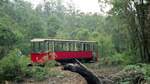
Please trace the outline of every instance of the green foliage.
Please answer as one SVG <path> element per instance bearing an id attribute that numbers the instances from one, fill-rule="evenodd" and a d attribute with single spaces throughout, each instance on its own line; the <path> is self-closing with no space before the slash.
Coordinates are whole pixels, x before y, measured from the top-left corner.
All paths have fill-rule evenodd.
<path id="1" fill-rule="evenodd" d="M 143 73 L 147 83 L 149 84 L 150 82 L 150 65 L 149 64 L 145 64 L 139 63 L 140 64 L 132 65 L 127 65 L 126 68 L 125 66 L 123 70 L 128 71 L 129 71 L 133 70 L 138 72 Z"/>
<path id="2" fill-rule="evenodd" d="M 117 54 L 112 55 L 112 57 L 110 57 L 112 64 L 115 65 L 123 64 L 125 61 L 126 60 L 122 58 L 126 56 L 125 54 L 115 53 Z"/>
<path id="3" fill-rule="evenodd" d="M 12 45 L 16 42 L 17 38 L 15 34 L 16 33 L 14 33 L 9 29 L 1 25 L 0 26 L 0 34 L 1 32 L 0 37 L 0 44 L 1 46 Z"/>
<path id="4" fill-rule="evenodd" d="M 22 55 L 19 50 L 16 50 L 18 49 L 12 51 L 7 55 L 9 56 L 5 56 L 1 61 L 0 59 L 0 81 L 8 80 L 17 81 L 23 80 L 23 78 L 28 78 L 32 77 L 34 79 L 39 81 L 44 79 L 50 76 L 54 76 L 58 75 L 58 72 L 54 73 L 56 72 L 49 72 L 49 70 L 50 68 L 55 66 L 56 62 L 54 61 L 48 62 L 50 63 L 45 64 L 45 67 L 35 66 L 31 67 L 27 67 L 27 64 L 31 63 L 30 62 L 29 58 L 26 58 L 28 57 Z"/>
<path id="5" fill-rule="evenodd" d="M 51 60 L 45 63 L 45 67 L 47 67 L 51 68 L 57 65 L 57 62 L 55 60 Z"/>
<path id="6" fill-rule="evenodd" d="M 23 56 L 19 54 L 18 50 L 13 50 L 15 51 L 11 51 L 8 55 L 9 56 L 4 57 L 1 61 L 0 59 L 0 76 L 1 74 L 0 79 L 1 81 L 8 80 L 14 80 L 18 81 L 23 79 L 22 78 L 26 76 L 28 73 L 29 75 L 28 71 L 25 70 L 27 70 L 27 66 L 26 66 L 29 61 L 27 58 L 28 57 Z"/>
<path id="7" fill-rule="evenodd" d="M 137 70 L 141 70 L 141 67 L 137 65 L 128 65 L 123 69 L 126 71 Z"/>
<path id="8" fill-rule="evenodd" d="M 141 59 L 140 61 L 144 62 L 149 61 L 149 50 L 148 46 L 150 42 L 149 41 L 147 36 L 149 35 L 149 32 L 146 31 L 149 31 L 149 20 L 146 18 L 149 18 L 147 10 L 149 10 L 149 0 L 143 0 L 139 1 L 133 0 L 134 1 L 128 0 L 112 0 L 112 3 L 113 7 L 110 12 L 112 15 L 116 20 L 114 21 L 120 31 L 117 32 L 120 33 L 118 38 L 117 39 L 124 40 L 119 38 L 122 37 L 121 32 L 125 32 L 123 34 L 127 36 L 128 38 L 127 40 L 126 38 L 123 44 L 126 44 L 127 49 L 125 50 L 129 49 L 129 50 L 131 49 L 135 52 L 131 54 L 134 56 L 136 56 L 137 59 L 134 60 L 137 62 L 139 62 L 139 58 Z M 117 47 L 116 46 L 117 51 L 122 52 L 122 47 L 123 49 L 126 47 L 118 46 Z M 119 42 L 115 42 L 117 45 L 123 42 Z M 140 34 L 143 33 L 142 35 Z M 146 38 L 147 40 L 145 40 Z M 116 41 L 118 40 L 114 40 Z M 146 43 L 144 42 L 146 41 Z M 144 31 L 141 31 L 142 30 Z M 141 43 L 142 42 L 144 43 Z"/>
<path id="9" fill-rule="evenodd" d="M 38 81 L 44 80 L 45 78 L 49 77 L 47 68 L 44 67 L 34 66 L 32 67 L 31 68 L 31 74 L 32 76 L 31 77 Z"/>
<path id="10" fill-rule="evenodd" d="M 113 65 L 121 65 L 134 64 L 137 62 L 132 60 L 136 59 L 135 58 L 135 57 L 127 53 L 117 53 L 117 52 L 109 56 L 107 56 L 100 58 L 100 64 Z"/>
<path id="11" fill-rule="evenodd" d="M 150 65 L 148 64 L 141 64 L 142 68 L 141 68 L 143 73 L 148 77 L 150 77 Z"/>
<path id="12" fill-rule="evenodd" d="M 44 64 L 44 67 L 36 66 L 34 66 L 30 68 L 31 76 L 33 78 L 38 81 L 44 80 L 45 79 L 49 77 L 63 76 L 63 74 L 58 70 L 54 70 L 52 69 L 56 66 L 57 62 L 53 60 L 49 61 Z"/>
<path id="13" fill-rule="evenodd" d="M 49 17 L 48 20 L 48 26 L 47 24 L 48 28 L 47 31 L 49 32 L 47 32 L 49 37 L 53 37 L 57 35 L 55 34 L 58 32 L 56 32 L 60 27 L 61 29 L 61 24 L 60 20 L 61 22 L 60 18 L 58 18 L 54 16 L 53 17 Z"/>
<path id="14" fill-rule="evenodd" d="M 89 38 L 89 34 L 90 36 L 89 31 L 90 30 L 82 28 L 80 29 L 79 29 L 76 35 L 76 38 L 80 40 L 88 40 Z"/>
<path id="15" fill-rule="evenodd" d="M 124 64 L 125 59 L 124 61 L 123 57 L 124 55 L 118 53 L 111 56 L 103 57 L 100 59 L 100 65 L 117 65 Z"/>
<path id="16" fill-rule="evenodd" d="M 124 52 L 122 53 L 115 53 L 114 56 L 113 54 L 111 59 L 115 62 L 120 62 L 117 64 L 121 64 L 125 65 L 130 64 L 134 64 L 138 62 L 138 57 L 137 59 L 136 56 L 135 56 L 130 52 Z M 135 61 L 135 57 L 136 59 Z M 134 61 L 133 62 L 133 60 L 134 60 Z"/>
<path id="17" fill-rule="evenodd" d="M 55 70 L 56 71 L 51 70 L 50 72 L 49 70 L 49 77 L 64 77 L 65 74 L 61 71 Z"/>

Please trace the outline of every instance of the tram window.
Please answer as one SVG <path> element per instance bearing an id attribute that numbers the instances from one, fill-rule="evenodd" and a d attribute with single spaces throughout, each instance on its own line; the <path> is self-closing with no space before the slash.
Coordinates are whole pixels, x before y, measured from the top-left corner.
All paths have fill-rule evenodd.
<path id="1" fill-rule="evenodd" d="M 65 51 L 65 47 L 64 43 L 61 43 L 61 47 L 62 51 Z"/>
<path id="2" fill-rule="evenodd" d="M 61 51 L 60 47 L 60 43 L 58 42 L 56 42 L 55 45 L 55 51 Z"/>
<path id="3" fill-rule="evenodd" d="M 92 51 L 91 50 L 91 44 L 88 44 L 88 50 Z"/>
<path id="4" fill-rule="evenodd" d="M 94 51 L 93 50 L 93 44 L 90 45 L 90 50 Z"/>
<path id="5" fill-rule="evenodd" d="M 68 46 L 70 52 L 71 50 L 71 43 L 68 43 Z"/>
<path id="6" fill-rule="evenodd" d="M 84 50 L 88 50 L 88 44 L 85 44 L 86 49 Z"/>
<path id="7" fill-rule="evenodd" d="M 65 51 L 68 51 L 69 50 L 69 46 L 68 42 L 65 43 L 66 47 L 65 45 Z"/>
<path id="8" fill-rule="evenodd" d="M 39 43 L 37 42 L 33 42 L 32 45 L 32 52 L 39 52 Z"/>
<path id="9" fill-rule="evenodd" d="M 84 43 L 81 43 L 81 50 L 84 51 L 85 50 L 85 46 Z"/>
<path id="10" fill-rule="evenodd" d="M 91 51 L 91 44 L 87 45 L 89 46 L 89 50 Z"/>
<path id="11" fill-rule="evenodd" d="M 44 43 L 42 42 L 41 41 L 39 46 L 41 46 L 39 48 L 41 53 L 42 52 L 44 51 Z"/>
<path id="12" fill-rule="evenodd" d="M 85 50 L 89 50 L 89 44 L 85 43 L 87 44 L 85 44 L 86 48 Z"/>
<path id="13" fill-rule="evenodd" d="M 86 45 L 86 50 L 88 50 L 88 44 L 84 44 Z"/>
<path id="14" fill-rule="evenodd" d="M 79 44 L 81 45 L 80 50 L 84 51 L 84 44 L 83 43 Z"/>
<path id="15" fill-rule="evenodd" d="M 47 52 L 49 51 L 49 43 L 50 42 L 46 41 L 45 40 L 44 44 L 43 48 L 44 46 L 44 51 Z"/>
<path id="16" fill-rule="evenodd" d="M 91 44 L 87 43 L 81 43 L 81 48 L 80 46 L 81 50 L 85 51 L 88 50 L 93 50 L 91 48 Z"/>
<path id="17" fill-rule="evenodd" d="M 75 47 L 75 43 L 72 43 L 72 51 L 76 51 Z"/>
<path id="18" fill-rule="evenodd" d="M 74 51 L 73 47 L 73 43 L 70 43 L 70 51 Z"/>
<path id="19" fill-rule="evenodd" d="M 86 43 L 86 50 L 89 50 L 89 44 Z"/>
<path id="20" fill-rule="evenodd" d="M 85 49 L 85 44 L 81 44 L 83 45 L 83 52 Z"/>
<path id="21" fill-rule="evenodd" d="M 94 43 L 93 47 L 93 51 L 96 51 L 96 45 Z"/>
<path id="22" fill-rule="evenodd" d="M 48 51 L 53 51 L 53 44 L 52 43 L 54 42 L 48 42 L 47 46 L 48 44 Z"/>
<path id="23" fill-rule="evenodd" d="M 64 44 L 60 42 L 60 46 L 59 46 L 61 51 L 64 51 L 63 45 Z"/>
<path id="24" fill-rule="evenodd" d="M 77 43 L 74 43 L 73 48 L 74 46 L 74 51 L 77 51 Z"/>
<path id="25" fill-rule="evenodd" d="M 67 43 L 60 42 L 59 47 L 61 52 L 62 51 L 67 51 L 66 47 L 67 49 L 66 44 Z"/>
<path id="26" fill-rule="evenodd" d="M 72 51 L 72 43 L 69 42 L 68 48 L 69 46 L 69 51 Z"/>
<path id="27" fill-rule="evenodd" d="M 32 45 L 32 52 L 45 52 L 47 49 L 46 44 L 43 42 L 33 42 Z"/>
<path id="28" fill-rule="evenodd" d="M 69 51 L 69 43 L 67 41 L 66 44 L 65 50 L 68 51 Z"/>
<path id="29" fill-rule="evenodd" d="M 56 48 L 57 43 L 55 41 L 54 44 L 54 51 L 57 51 L 57 46 Z"/>
<path id="30" fill-rule="evenodd" d="M 54 45 L 54 51 L 60 51 L 60 43 L 59 42 L 55 42 Z"/>
<path id="31" fill-rule="evenodd" d="M 81 49 L 80 47 L 82 46 L 78 43 L 76 43 L 76 51 L 82 50 Z"/>
<path id="32" fill-rule="evenodd" d="M 71 50 L 74 51 L 74 43 L 72 43 L 71 46 L 72 47 Z"/>
<path id="33" fill-rule="evenodd" d="M 59 50 L 62 51 L 63 51 L 63 45 L 61 41 L 59 44 Z"/>
<path id="34" fill-rule="evenodd" d="M 40 42 L 40 46 L 39 44 L 40 47 L 39 47 L 41 51 L 39 52 L 45 52 L 46 50 L 45 42 Z"/>

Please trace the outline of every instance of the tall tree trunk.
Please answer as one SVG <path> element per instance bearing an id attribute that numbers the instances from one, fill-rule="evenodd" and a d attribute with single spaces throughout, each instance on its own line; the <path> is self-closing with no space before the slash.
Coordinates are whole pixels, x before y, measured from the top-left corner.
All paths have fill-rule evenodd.
<path id="1" fill-rule="evenodd" d="M 149 34 L 150 36 L 149 32 L 150 34 L 149 29 L 150 25 L 149 27 L 150 22 L 149 18 L 148 20 L 149 16 L 148 17 L 149 13 L 148 11 L 150 6 L 149 3 L 149 1 L 146 3 L 145 4 L 143 0 L 139 0 L 141 1 L 141 3 L 136 5 L 137 16 L 140 26 L 140 30 L 142 31 L 138 34 L 140 35 L 141 32 L 141 37 L 140 36 L 141 42 L 138 43 L 140 43 L 139 47 L 141 55 L 141 60 L 142 58 L 143 62 L 150 62 L 150 51 L 149 46 L 150 45 L 149 38 Z"/>

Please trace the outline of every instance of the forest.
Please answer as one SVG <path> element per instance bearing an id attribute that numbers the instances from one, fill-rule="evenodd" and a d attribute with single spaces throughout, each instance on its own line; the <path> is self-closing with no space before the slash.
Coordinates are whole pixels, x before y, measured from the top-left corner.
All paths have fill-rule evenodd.
<path id="1" fill-rule="evenodd" d="M 77 40 L 98 41 L 98 51 L 100 54 L 98 62 L 95 64 L 84 64 L 89 68 L 94 68 L 98 70 L 103 70 L 103 67 L 107 68 L 109 73 L 111 68 L 117 68 L 117 71 L 123 70 L 128 72 L 133 71 L 141 73 L 143 78 L 144 82 L 140 83 L 134 83 L 128 80 L 130 77 L 125 78 L 124 77 L 125 81 L 120 81 L 114 84 L 150 84 L 150 31 L 150 0 L 98 0 L 99 8 L 104 14 L 96 13 L 85 13 L 75 8 L 74 4 L 70 2 L 66 5 L 63 4 L 63 0 L 44 0 L 44 4 L 39 4 L 35 7 L 29 2 L 22 0 L 0 0 L 0 83 L 5 84 L 11 84 L 9 81 L 17 83 L 18 81 L 21 82 L 30 78 L 36 81 L 42 81 L 45 79 L 57 77 L 58 79 L 66 76 L 65 72 L 63 73 L 58 70 L 53 70 L 55 67 L 56 61 L 49 61 L 44 68 L 35 66 L 32 68 L 27 67 L 27 65 L 30 61 L 29 57 L 30 55 L 30 47 L 31 45 L 30 40 L 34 38 L 47 38 L 56 39 Z M 112 7 L 109 11 L 105 12 L 105 5 Z M 44 83 L 47 84 L 60 84 L 58 83 Z M 59 83 L 62 84 L 73 84 L 75 83 Z M 75 84 L 85 84 L 87 83 L 80 83 L 76 82 Z M 44 84 L 35 82 L 34 84 Z M 26 84 L 25 82 L 21 84 Z M 52 70 L 49 70 L 50 67 Z"/>

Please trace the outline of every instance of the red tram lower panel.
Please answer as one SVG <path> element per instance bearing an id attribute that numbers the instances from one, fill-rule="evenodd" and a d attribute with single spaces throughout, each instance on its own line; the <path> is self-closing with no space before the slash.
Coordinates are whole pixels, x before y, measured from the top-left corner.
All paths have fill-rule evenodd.
<path id="1" fill-rule="evenodd" d="M 57 60 L 70 59 L 74 58 L 78 58 L 85 59 L 83 58 L 88 59 L 92 58 L 92 51 L 63 51 L 61 52 L 55 52 L 56 56 L 55 60 L 56 59 Z"/>
<path id="2" fill-rule="evenodd" d="M 53 53 L 55 53 L 55 60 L 58 60 L 71 59 L 75 58 L 80 59 L 92 59 L 93 58 L 92 54 L 93 56 L 92 51 L 58 51 Z M 33 63 L 43 63 L 47 61 L 46 58 L 49 60 L 53 60 L 52 59 L 49 54 L 50 54 L 50 52 L 48 53 L 31 53 L 31 59 Z"/>

